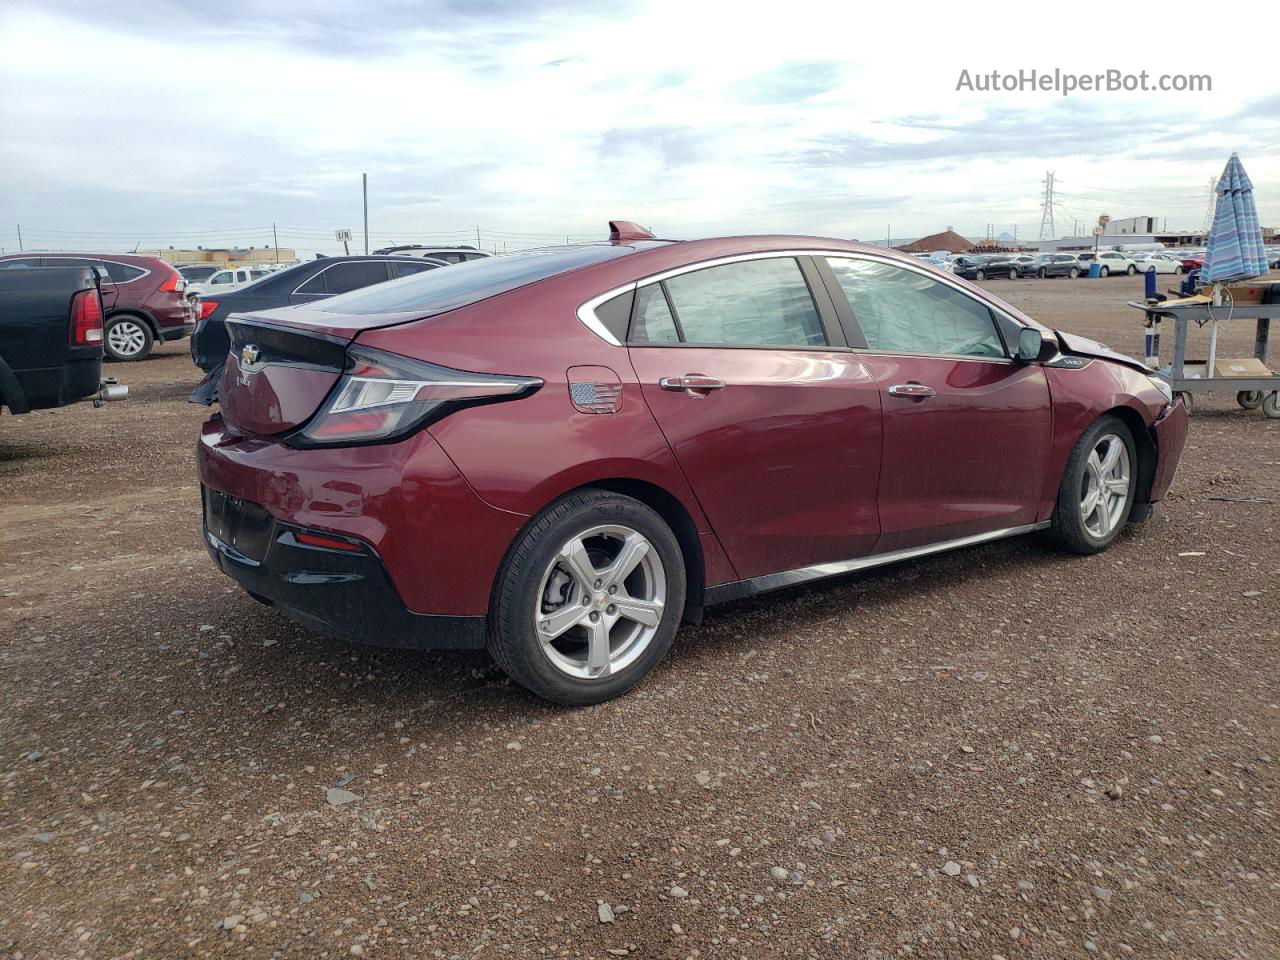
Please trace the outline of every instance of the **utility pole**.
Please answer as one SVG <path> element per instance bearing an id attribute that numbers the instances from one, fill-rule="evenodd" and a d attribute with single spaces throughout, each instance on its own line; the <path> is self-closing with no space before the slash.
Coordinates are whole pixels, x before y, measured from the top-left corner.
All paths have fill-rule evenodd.
<path id="1" fill-rule="evenodd" d="M 273 222 L 273 242 L 275 259 L 275 263 L 279 264 L 279 257 L 278 236 L 276 224 L 277 223 Z"/>
<path id="2" fill-rule="evenodd" d="M 1054 190 L 1055 172 L 1047 171 L 1043 182 L 1042 207 L 1042 216 L 1039 235 L 1039 240 L 1049 240 L 1055 238 L 1056 230 L 1054 219 Z"/>
<path id="3" fill-rule="evenodd" d="M 17 224 L 17 232 L 20 252 L 24 250 L 23 244 L 20 224 Z"/>
<path id="4" fill-rule="evenodd" d="M 364 250 L 365 256 L 369 254 L 368 214 L 367 193 L 367 173 L 362 173 L 363 220 L 364 230 Z"/>
<path id="5" fill-rule="evenodd" d="M 480 228 L 477 224 L 476 229 L 476 247 L 478 251 L 481 245 Z"/>

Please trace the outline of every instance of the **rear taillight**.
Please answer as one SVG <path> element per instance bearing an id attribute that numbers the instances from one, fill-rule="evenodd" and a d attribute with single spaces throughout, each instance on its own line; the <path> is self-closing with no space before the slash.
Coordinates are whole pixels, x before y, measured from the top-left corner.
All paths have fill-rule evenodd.
<path id="1" fill-rule="evenodd" d="M 162 282 L 159 288 L 160 292 L 177 292 L 185 288 L 185 280 L 177 270 L 165 264 L 164 266 L 168 273 L 166 277 Z"/>
<path id="2" fill-rule="evenodd" d="M 201 299 L 199 302 L 199 320 L 207 319 L 218 307 L 218 301 L 205 300 Z"/>
<path id="3" fill-rule="evenodd" d="M 72 346 L 89 346 L 101 344 L 103 340 L 103 315 L 99 293 L 95 289 L 80 291 L 74 295 L 71 305 L 70 342 Z"/>
<path id="4" fill-rule="evenodd" d="M 530 377 L 469 373 L 365 347 L 350 347 L 344 374 L 309 423 L 288 438 L 291 446 L 302 447 L 379 443 L 397 440 L 464 407 L 513 400 L 533 393 L 543 385 L 543 380 Z"/>

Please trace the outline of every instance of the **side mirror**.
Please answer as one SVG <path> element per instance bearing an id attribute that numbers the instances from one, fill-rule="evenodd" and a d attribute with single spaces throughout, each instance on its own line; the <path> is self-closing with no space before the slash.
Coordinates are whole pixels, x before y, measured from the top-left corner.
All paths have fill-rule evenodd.
<path id="1" fill-rule="evenodd" d="M 1043 337 L 1040 331 L 1032 328 L 1024 328 L 1020 331 L 1014 359 L 1025 364 L 1038 360 L 1044 344 Z"/>

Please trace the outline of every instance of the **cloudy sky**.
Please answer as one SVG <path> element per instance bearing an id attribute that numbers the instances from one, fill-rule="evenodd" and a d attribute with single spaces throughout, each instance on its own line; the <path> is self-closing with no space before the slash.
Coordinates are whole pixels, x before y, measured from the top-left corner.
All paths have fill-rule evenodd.
<path id="1" fill-rule="evenodd" d="M 1280 226 L 1280 104 L 1267 43 L 1250 52 L 1248 32 L 1209 35 L 1170 4 L 1108 4 L 1105 25 L 1085 16 L 1047 20 L 1015 4 L 1000 18 L 966 4 L 628 2 L 538 3 L 407 0 L 182 3 L 165 0 L 0 2 L 0 247 L 14 249 L 20 223 L 28 249 L 270 242 L 270 224 L 277 222 L 282 246 L 331 251 L 334 227 L 360 228 L 360 172 L 369 173 L 371 243 L 460 240 L 481 228 L 485 246 L 602 236 L 609 217 L 633 219 L 675 238 L 721 233 L 797 232 L 862 238 L 911 237 L 953 226 L 962 233 L 1039 236 L 1041 179 L 1051 169 L 1058 177 L 1057 233 L 1106 215 L 1166 217 L 1170 228 L 1199 228 L 1211 180 L 1236 149 L 1255 182 L 1263 223 Z M 1212 93 L 957 92 L 959 74 L 1032 69 L 1088 74 L 1107 70 L 1210 74 Z M 1274 21 L 1271 2 L 1232 5 L 1242 24 Z"/>

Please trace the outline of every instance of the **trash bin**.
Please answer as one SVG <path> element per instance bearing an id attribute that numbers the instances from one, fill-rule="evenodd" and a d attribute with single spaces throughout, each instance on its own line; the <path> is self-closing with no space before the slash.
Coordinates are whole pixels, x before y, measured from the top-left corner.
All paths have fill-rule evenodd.
<path id="1" fill-rule="evenodd" d="M 1156 299 L 1157 294 L 1157 275 L 1153 268 L 1144 272 L 1144 297 L 1148 300 Z"/>
<path id="2" fill-rule="evenodd" d="M 1089 267 L 1088 276 L 1091 278 L 1100 278 L 1100 264 L 1095 261 L 1095 262 L 1090 263 Z"/>

